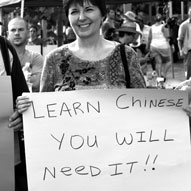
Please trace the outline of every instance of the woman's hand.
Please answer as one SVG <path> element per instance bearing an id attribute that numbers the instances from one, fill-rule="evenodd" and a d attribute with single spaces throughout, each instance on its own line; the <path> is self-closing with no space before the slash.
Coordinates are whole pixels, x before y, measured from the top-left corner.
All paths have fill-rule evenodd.
<path id="1" fill-rule="evenodd" d="M 31 106 L 31 101 L 28 96 L 19 96 L 18 98 L 17 96 L 16 105 L 17 111 L 22 114 L 23 113 Z"/>
<path id="2" fill-rule="evenodd" d="M 185 108 L 184 109 L 184 110 L 190 118 L 191 116 L 191 78 L 189 78 L 189 79 L 182 82 L 177 86 L 176 87 L 175 89 L 178 90 L 183 90 L 188 92 L 189 105 Z"/>
<path id="3" fill-rule="evenodd" d="M 9 122 L 8 126 L 11 128 L 14 128 L 15 131 L 21 130 L 23 127 L 22 116 L 17 110 L 15 111 L 14 112 L 9 118 Z"/>
<path id="4" fill-rule="evenodd" d="M 30 106 L 31 105 L 31 101 L 30 101 L 29 97 L 25 96 L 19 96 L 16 101 L 16 109 L 13 114 L 9 117 L 9 122 L 8 126 L 11 128 L 14 128 L 15 131 L 20 130 L 23 128 L 22 114 L 21 116 L 21 114 L 27 110 Z"/>
<path id="5" fill-rule="evenodd" d="M 187 106 L 189 107 L 184 108 L 184 110 L 190 118 L 191 116 L 191 104 L 189 105 Z"/>
<path id="6" fill-rule="evenodd" d="M 185 90 L 190 86 L 191 88 L 191 78 L 187 80 L 185 80 L 175 87 L 175 89 L 180 90 Z"/>

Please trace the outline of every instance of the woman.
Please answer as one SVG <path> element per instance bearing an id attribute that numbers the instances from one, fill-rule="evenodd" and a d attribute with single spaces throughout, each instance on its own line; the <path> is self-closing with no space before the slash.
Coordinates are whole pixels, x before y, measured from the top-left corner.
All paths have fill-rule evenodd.
<path id="1" fill-rule="evenodd" d="M 120 44 L 116 42 L 104 39 L 100 32 L 101 25 L 106 14 L 106 8 L 104 0 L 66 0 L 64 3 L 65 12 L 68 17 L 70 25 L 75 33 L 76 35 L 76 39 L 73 43 L 66 44 L 54 50 L 46 56 L 41 78 L 41 84 L 40 91 L 42 92 L 63 91 L 85 89 L 94 89 L 121 88 L 125 88 L 126 84 L 125 78 L 125 74 L 120 53 Z M 128 65 L 130 77 L 130 87 L 135 88 L 145 88 L 145 83 L 135 51 L 127 45 L 125 48 L 126 58 Z M 18 111 L 22 113 L 29 107 L 30 103 L 28 98 L 21 96 L 17 100 Z"/>
<path id="2" fill-rule="evenodd" d="M 161 14 L 157 14 L 156 16 L 156 20 L 155 24 L 152 25 L 149 33 L 147 49 L 148 50 L 150 49 L 152 58 L 153 57 L 155 57 L 156 66 L 156 70 L 159 77 L 163 77 L 165 82 L 167 74 L 167 73 L 171 66 L 172 59 L 171 58 L 171 52 L 170 45 L 168 41 L 168 30 L 162 20 L 162 16 Z"/>

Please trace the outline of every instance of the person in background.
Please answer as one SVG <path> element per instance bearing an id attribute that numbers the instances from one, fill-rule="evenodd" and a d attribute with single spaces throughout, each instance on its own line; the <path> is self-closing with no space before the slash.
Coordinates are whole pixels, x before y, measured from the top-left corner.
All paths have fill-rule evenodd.
<path id="1" fill-rule="evenodd" d="M 119 28 L 123 22 L 124 21 L 122 15 L 121 11 L 122 12 L 120 9 L 117 9 L 115 12 L 115 28 L 118 29 L 119 29 Z"/>
<path id="2" fill-rule="evenodd" d="M 54 27 L 52 27 L 49 23 L 47 26 L 47 35 L 46 44 L 49 45 L 56 45 L 57 43 L 57 41 L 58 39 L 54 29 Z"/>
<path id="3" fill-rule="evenodd" d="M 28 45 L 43 45 L 43 40 L 42 39 L 38 37 L 38 27 L 35 25 L 31 25 L 29 28 L 29 34 Z"/>
<path id="4" fill-rule="evenodd" d="M 179 27 L 178 20 L 178 16 L 174 16 L 174 17 L 167 19 L 167 24 L 169 28 L 170 32 L 170 44 L 172 48 L 173 52 L 173 62 L 175 63 L 179 61 L 179 50 L 177 38 L 178 38 L 178 33 Z"/>
<path id="5" fill-rule="evenodd" d="M 139 47 L 142 53 L 145 54 L 147 53 L 146 47 L 148 43 L 148 39 L 150 30 L 150 26 L 146 25 L 144 22 L 143 18 L 139 15 L 136 17 L 136 22 L 139 24 L 141 32 L 142 32 L 142 35 L 140 45 Z"/>
<path id="6" fill-rule="evenodd" d="M 22 71 L 20 62 L 15 49 L 7 39 L 0 36 L 0 77 L 3 76 L 11 76 L 12 85 L 13 101 L 13 108 L 15 109 L 12 115 L 10 116 L 9 121 L 9 128 L 14 128 L 15 133 L 14 134 L 15 158 L 16 160 L 17 156 L 22 160 L 16 161 L 15 162 L 15 191 L 27 191 L 27 190 L 26 167 L 23 153 L 24 149 L 24 144 L 21 138 L 22 134 L 22 120 L 21 116 L 17 110 L 16 109 L 16 98 L 21 95 L 22 95 L 23 92 L 29 92 L 29 90 L 24 76 Z M 20 153 L 16 152 L 20 150 Z"/>
<path id="7" fill-rule="evenodd" d="M 101 31 L 102 34 L 105 39 L 109 40 L 113 40 L 115 37 L 115 12 L 113 9 L 109 8 L 107 10 L 107 15 L 105 19 L 102 24 Z"/>
<path id="8" fill-rule="evenodd" d="M 124 22 L 118 30 L 119 35 L 118 36 L 118 41 L 123 44 L 125 44 L 131 46 L 137 39 L 138 35 L 142 35 L 136 30 L 136 26 L 135 22 Z M 145 74 L 145 69 L 149 60 L 149 54 L 144 55 L 140 52 L 138 48 L 134 48 L 137 53 L 138 58 L 141 66 L 141 71 L 142 69 L 143 74 Z"/>
<path id="9" fill-rule="evenodd" d="M 161 14 L 157 14 L 156 17 L 156 22 L 152 25 L 150 30 L 148 39 L 147 50 L 150 50 L 151 52 L 151 56 L 155 58 L 157 76 L 163 78 L 164 83 L 165 82 L 167 73 L 170 68 L 172 64 L 171 54 L 171 50 L 170 45 L 168 41 L 169 34 L 168 29 L 162 19 L 162 15 Z"/>
<path id="10" fill-rule="evenodd" d="M 129 23 L 134 22 L 136 25 L 136 31 L 138 31 L 140 35 L 137 34 L 136 41 L 135 40 L 132 44 L 133 47 L 137 47 L 140 46 L 141 42 L 142 34 L 140 27 L 136 20 L 136 15 L 135 13 L 131 11 L 127 11 L 124 15 L 124 22 L 131 22 Z"/>
<path id="11" fill-rule="evenodd" d="M 43 65 L 44 58 L 43 57 L 40 53 L 34 52 L 30 50 L 27 50 L 26 47 L 28 40 L 29 34 L 28 25 L 26 21 L 22 18 L 20 17 L 16 17 L 11 20 L 8 24 L 8 39 L 12 44 L 16 50 L 17 53 L 21 64 L 22 69 L 24 66 L 26 70 L 27 67 L 28 72 L 29 73 L 25 76 L 28 83 L 28 80 L 32 85 L 32 91 L 34 92 L 38 92 L 39 90 L 40 82 L 40 78 Z"/>
<path id="12" fill-rule="evenodd" d="M 139 46 L 135 46 L 136 51 L 141 59 L 141 61 L 140 61 L 143 71 L 144 75 L 148 74 L 147 73 L 147 64 L 151 64 L 152 68 L 152 70 L 155 70 L 155 64 L 154 59 L 155 58 L 151 57 L 149 50 L 146 49 L 148 43 L 148 39 L 150 30 L 150 26 L 149 26 L 144 23 L 143 16 L 140 11 L 140 15 L 139 13 L 136 18 L 136 22 L 139 24 L 142 35 L 140 39 L 140 44 Z"/>
<path id="13" fill-rule="evenodd" d="M 124 47 L 124 52 L 126 57 L 130 80 L 127 81 L 120 51 L 121 44 L 115 41 L 106 40 L 100 33 L 101 24 L 106 13 L 105 0 L 64 0 L 64 10 L 69 20 L 70 25 L 76 34 L 76 40 L 71 43 L 62 45 L 51 52 L 46 56 L 42 74 L 40 92 L 68 91 L 86 89 L 102 89 L 125 88 L 128 82 L 131 88 L 145 88 L 146 86 L 144 78 L 138 60 L 136 52 L 131 47 L 127 46 Z M 19 112 L 22 113 L 27 110 L 30 105 L 30 99 L 26 96 L 19 96 L 17 99 L 17 107 Z"/>
<path id="14" fill-rule="evenodd" d="M 137 35 L 141 34 L 137 31 L 136 30 L 136 26 L 135 22 L 124 22 L 118 30 L 118 39 L 120 43 L 125 44 L 131 46 L 129 45 L 136 41 Z"/>
<path id="15" fill-rule="evenodd" d="M 178 44 L 180 56 L 184 58 L 184 63 L 186 70 L 186 77 L 188 80 L 191 76 L 191 5 L 188 9 L 188 19 L 181 23 L 179 27 L 178 34 L 178 39 L 177 37 L 178 43 Z"/>

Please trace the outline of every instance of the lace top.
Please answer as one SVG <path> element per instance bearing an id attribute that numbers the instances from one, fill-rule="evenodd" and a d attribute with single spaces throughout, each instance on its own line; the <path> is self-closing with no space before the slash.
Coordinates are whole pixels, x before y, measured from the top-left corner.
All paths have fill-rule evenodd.
<path id="1" fill-rule="evenodd" d="M 49 53 L 46 57 L 42 75 L 40 92 L 62 91 L 84 89 L 94 89 L 121 88 L 125 88 L 125 75 L 120 53 L 120 47 L 121 46 L 117 45 L 112 52 L 103 59 L 95 61 L 84 60 L 77 57 L 68 49 L 68 45 L 64 45 Z M 131 80 L 130 84 L 132 88 L 145 88 L 145 82 L 134 50 L 127 46 L 125 46 L 126 54 L 129 70 Z"/>

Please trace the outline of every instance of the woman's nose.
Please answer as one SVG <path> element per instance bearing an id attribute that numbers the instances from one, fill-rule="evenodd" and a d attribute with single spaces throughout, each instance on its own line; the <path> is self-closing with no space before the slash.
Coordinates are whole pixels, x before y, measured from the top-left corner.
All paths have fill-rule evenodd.
<path id="1" fill-rule="evenodd" d="M 80 11 L 79 17 L 79 21 L 80 20 L 86 19 L 84 18 L 86 17 L 84 11 Z"/>

